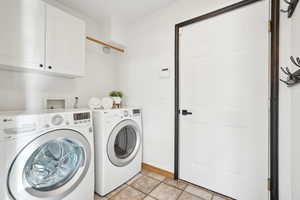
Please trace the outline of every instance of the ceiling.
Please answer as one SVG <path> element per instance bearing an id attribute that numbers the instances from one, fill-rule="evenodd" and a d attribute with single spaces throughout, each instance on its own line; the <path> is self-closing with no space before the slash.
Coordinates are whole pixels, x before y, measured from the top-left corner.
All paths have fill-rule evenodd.
<path id="1" fill-rule="evenodd" d="M 56 0 L 66 6 L 82 13 L 83 14 L 96 20 L 100 20 L 104 17 L 115 17 L 123 20 L 129 22 L 135 21 L 135 19 L 141 17 L 157 10 L 163 7 L 176 0 Z"/>

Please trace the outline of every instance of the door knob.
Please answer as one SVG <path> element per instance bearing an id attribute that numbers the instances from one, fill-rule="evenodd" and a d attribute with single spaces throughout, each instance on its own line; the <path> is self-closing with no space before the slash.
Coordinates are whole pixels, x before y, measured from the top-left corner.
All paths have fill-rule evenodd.
<path id="1" fill-rule="evenodd" d="M 182 115 L 192 115 L 192 112 L 190 112 L 187 110 L 182 110 Z"/>

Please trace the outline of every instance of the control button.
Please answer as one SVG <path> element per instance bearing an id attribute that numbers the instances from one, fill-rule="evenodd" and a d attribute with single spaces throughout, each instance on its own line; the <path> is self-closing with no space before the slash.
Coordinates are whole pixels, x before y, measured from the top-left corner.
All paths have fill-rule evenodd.
<path id="1" fill-rule="evenodd" d="M 50 126 L 51 125 L 48 124 L 44 125 L 44 128 L 49 128 Z"/>
<path id="2" fill-rule="evenodd" d="M 53 116 L 51 121 L 53 125 L 58 126 L 62 124 L 64 120 L 62 116 L 60 115 L 56 115 L 54 116 Z"/>
<path id="3" fill-rule="evenodd" d="M 124 114 L 124 117 L 128 117 L 129 113 L 126 109 L 123 114 Z"/>
<path id="4" fill-rule="evenodd" d="M 70 124 L 67 120 L 66 125 L 70 125 Z"/>
<path id="5" fill-rule="evenodd" d="M 12 119 L 3 119 L 3 122 L 12 122 L 14 120 Z"/>
<path id="6" fill-rule="evenodd" d="M 93 131 L 92 127 L 90 127 L 89 130 L 90 133 L 94 132 Z"/>

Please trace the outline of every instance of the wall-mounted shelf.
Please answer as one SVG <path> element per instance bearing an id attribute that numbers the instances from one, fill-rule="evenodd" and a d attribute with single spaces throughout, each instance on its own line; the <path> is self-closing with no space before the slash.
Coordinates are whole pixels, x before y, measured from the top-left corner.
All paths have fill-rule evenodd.
<path id="1" fill-rule="evenodd" d="M 117 47 L 115 47 L 109 44 L 93 38 L 88 36 L 87 35 L 86 39 L 96 43 L 107 47 L 123 53 L 125 52 L 125 50 Z"/>

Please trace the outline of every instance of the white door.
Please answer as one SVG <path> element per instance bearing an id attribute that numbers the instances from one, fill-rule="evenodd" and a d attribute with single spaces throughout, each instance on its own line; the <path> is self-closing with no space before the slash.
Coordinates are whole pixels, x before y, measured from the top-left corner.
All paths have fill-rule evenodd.
<path id="1" fill-rule="evenodd" d="M 268 80 L 269 61 L 268 28 L 268 16 L 269 10 L 268 1 L 261 1 L 244 7 L 185 27 L 181 29 L 180 44 L 180 108 L 188 110 L 192 115 L 180 115 L 180 160 L 179 177 L 190 182 L 239 200 L 268 200 L 267 186 L 268 170 L 268 129 L 269 125 L 268 104 L 269 87 Z"/>
<path id="2" fill-rule="evenodd" d="M 85 23 L 81 20 L 58 9 L 50 5 L 47 5 L 47 19 L 46 42 L 46 68 L 49 72 L 62 73 L 60 74 L 84 76 L 85 58 Z"/>
<path id="3" fill-rule="evenodd" d="M 23 68 L 37 69 L 43 70 L 45 41 L 45 3 L 39 0 L 0 0 L 0 23 L 1 27 L 0 36 L 0 64 L 2 65 Z"/>

